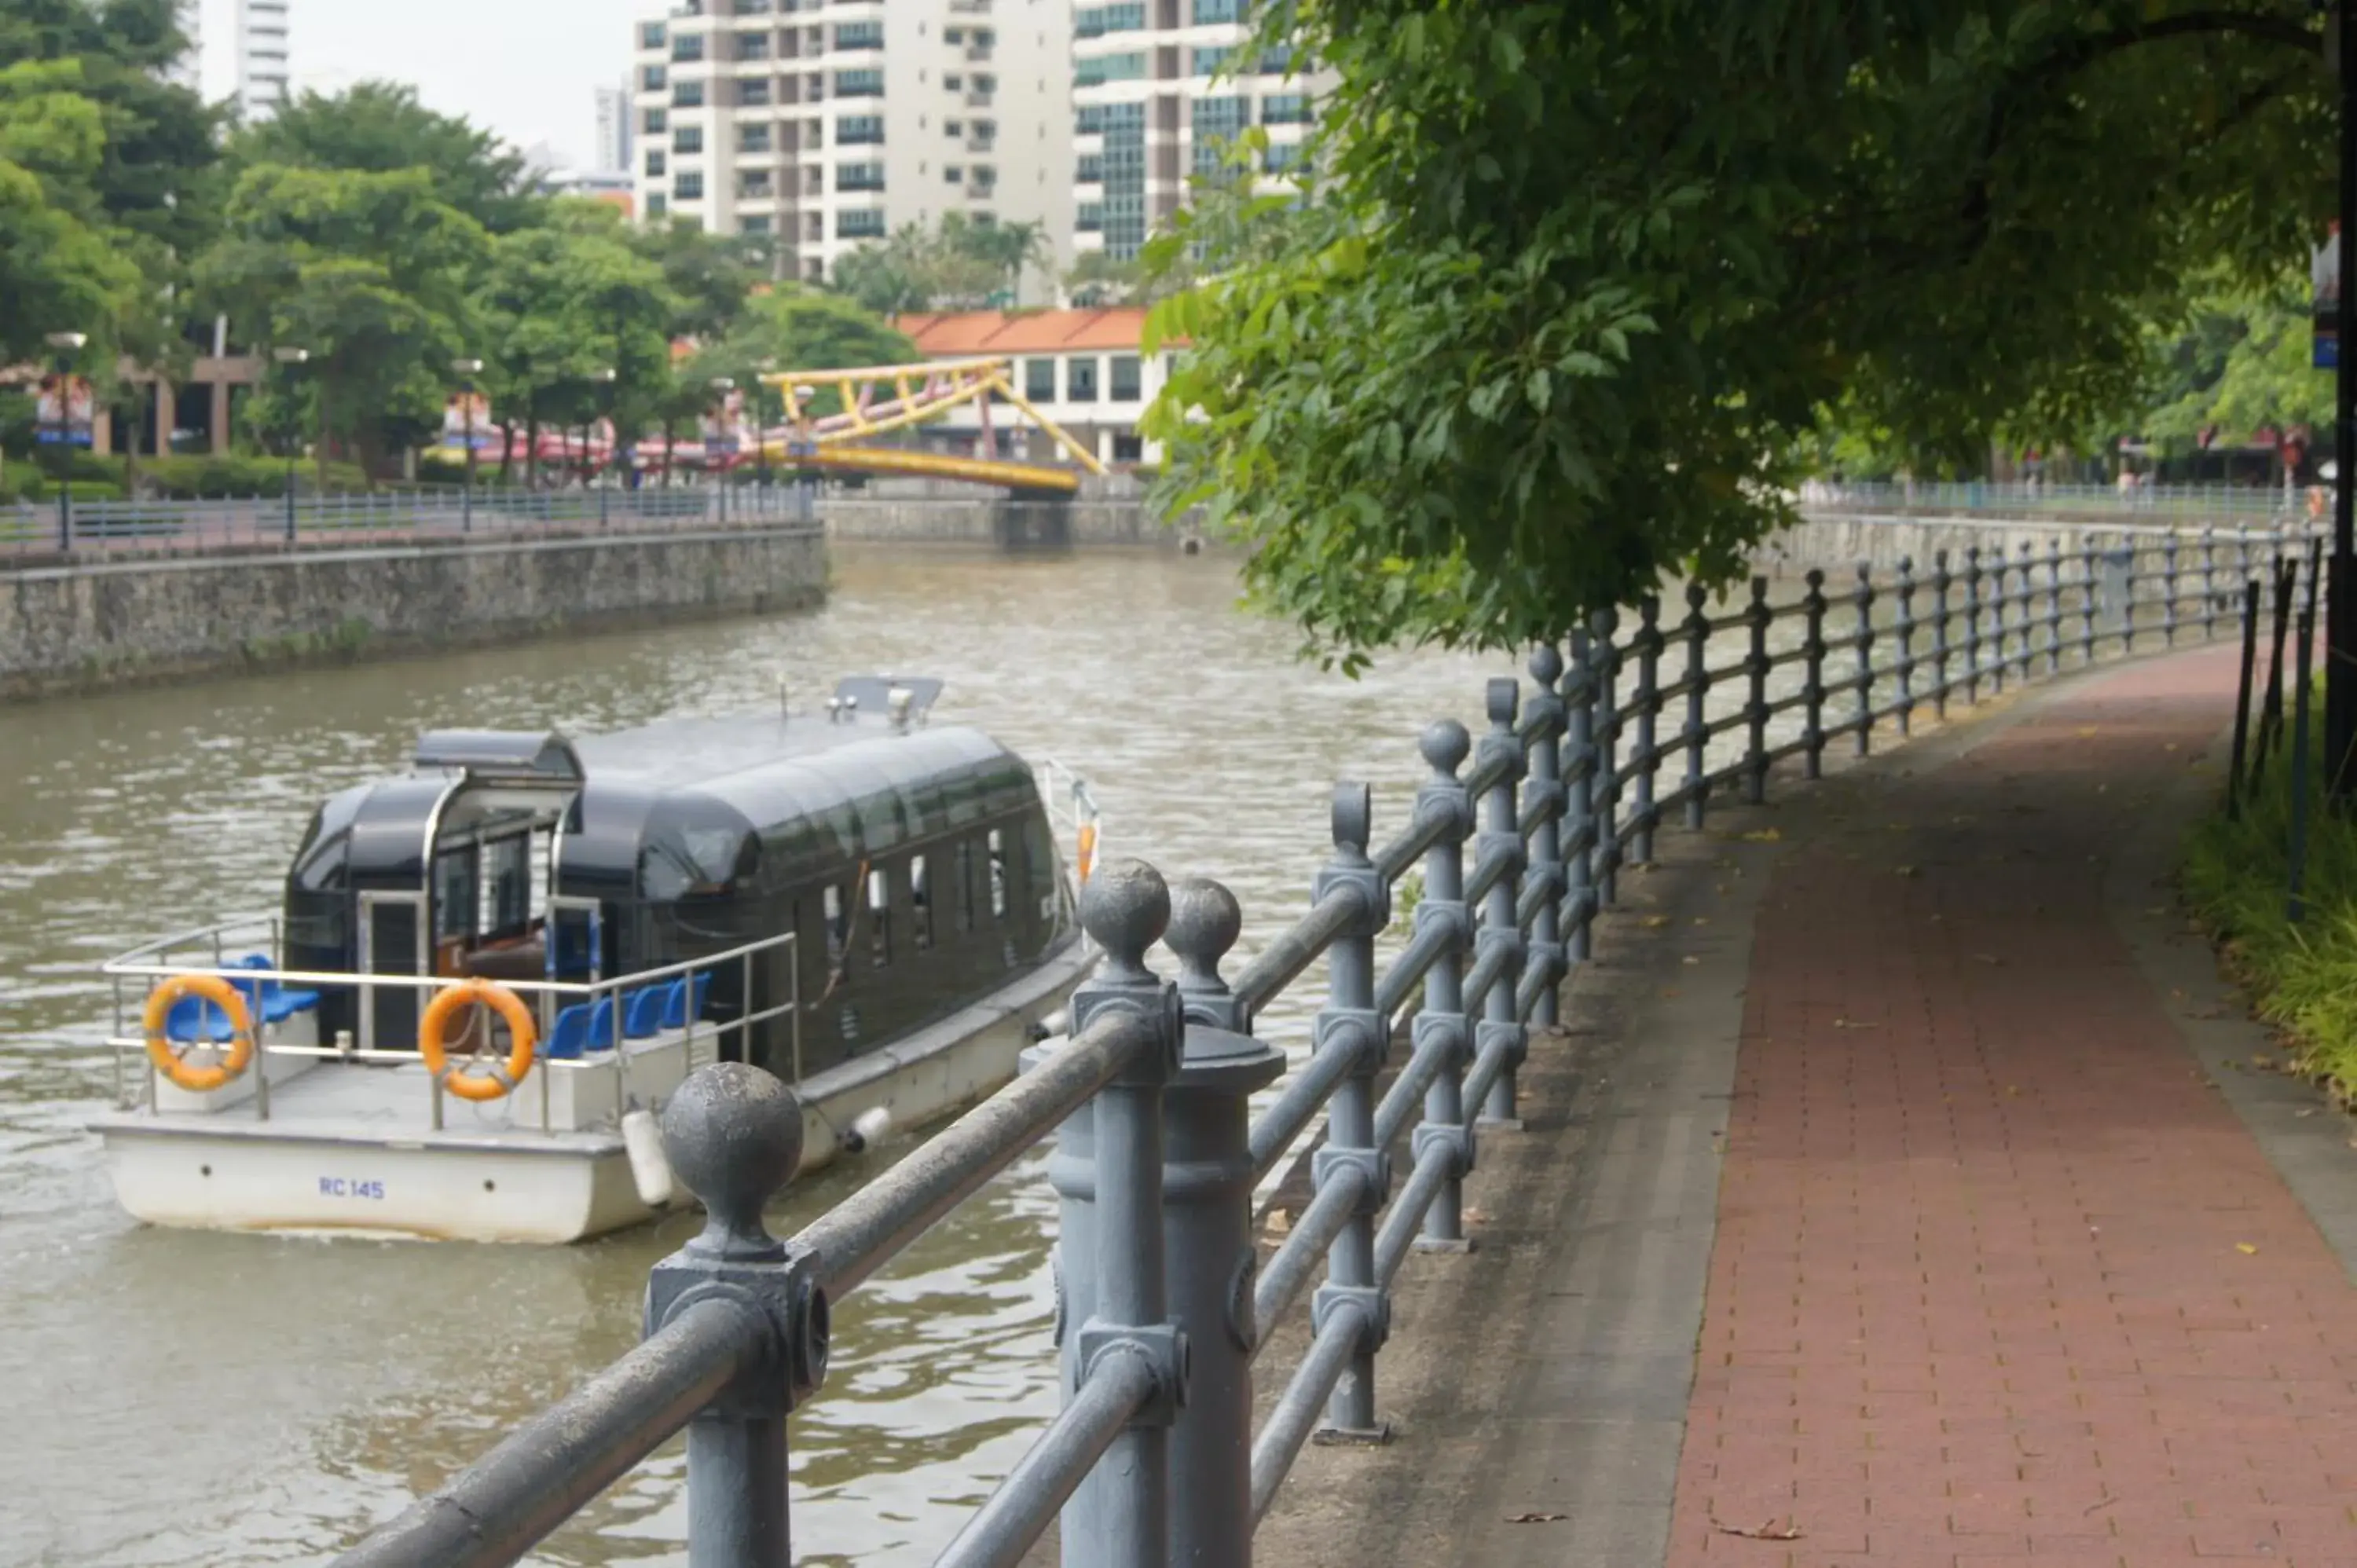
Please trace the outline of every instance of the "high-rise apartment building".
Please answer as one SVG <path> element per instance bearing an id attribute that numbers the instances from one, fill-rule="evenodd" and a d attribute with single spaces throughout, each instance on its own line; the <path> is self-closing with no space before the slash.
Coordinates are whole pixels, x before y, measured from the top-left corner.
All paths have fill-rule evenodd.
<path id="1" fill-rule="evenodd" d="M 1260 175 L 1280 184 L 1297 159 L 1312 115 L 1315 82 L 1295 74 L 1290 51 L 1279 49 L 1246 58 L 1246 0 L 1082 0 L 1075 13 L 1071 81 L 1077 138 L 1074 196 L 1078 250 L 1102 249 L 1116 261 L 1133 258 L 1150 232 L 1177 212 L 1190 177 L 1218 169 L 1225 143 L 1254 124 L 1265 127 L 1270 142 Z"/>
<path id="2" fill-rule="evenodd" d="M 235 14 L 236 99 L 241 113 L 249 121 L 266 118 L 286 101 L 290 92 L 289 16 L 290 0 L 237 0 Z"/>
<path id="3" fill-rule="evenodd" d="M 168 73 L 168 79 L 177 84 L 201 91 L 202 83 L 202 7 L 199 0 L 178 0 L 176 9 L 177 25 L 187 44 L 187 49 Z"/>
<path id="4" fill-rule="evenodd" d="M 1060 258 L 1069 255 L 1071 219 L 1071 0 L 694 0 L 639 26 L 635 41 L 636 172 L 641 212 L 651 222 L 688 216 L 713 231 L 775 234 L 783 264 L 807 278 L 820 279 L 843 253 L 910 222 L 930 224 L 951 211 L 1001 223 L 1038 222 Z"/>
<path id="5" fill-rule="evenodd" d="M 596 134 L 594 172 L 600 174 L 621 174 L 630 172 L 632 161 L 634 114 L 633 93 L 627 80 L 619 86 L 595 89 Z"/>

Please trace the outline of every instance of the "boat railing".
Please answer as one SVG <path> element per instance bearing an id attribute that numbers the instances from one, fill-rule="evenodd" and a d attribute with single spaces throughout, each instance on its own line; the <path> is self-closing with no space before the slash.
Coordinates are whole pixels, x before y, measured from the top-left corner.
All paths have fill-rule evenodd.
<path id="1" fill-rule="evenodd" d="M 722 1044 L 733 1036 L 747 1042 L 754 1027 L 781 1017 L 789 1022 L 791 1054 L 799 1077 L 802 1046 L 799 966 L 792 955 L 796 937 L 790 931 L 720 951 L 618 976 L 575 980 L 500 980 L 533 1013 L 538 1037 L 527 1076 L 537 1079 L 541 1130 L 557 1133 L 550 1114 L 555 1074 L 606 1078 L 617 1121 L 633 1108 L 629 1003 L 644 993 L 678 984 L 684 987 L 677 1033 L 684 1072 L 722 1058 Z M 157 1110 L 159 1076 L 142 1016 L 145 996 L 169 980 L 202 977 L 227 982 L 253 1000 L 344 987 L 358 991 L 365 1013 L 379 987 L 435 993 L 466 983 L 462 977 L 285 968 L 284 918 L 270 912 L 245 915 L 154 940 L 101 966 L 113 986 L 113 1023 L 107 1042 L 113 1064 L 114 1100 L 119 1106 Z M 414 1041 L 401 1048 L 361 1046 L 348 1036 L 308 1043 L 271 1037 L 274 1020 L 263 1014 L 251 1017 L 254 1112 L 258 1121 L 271 1119 L 269 1060 L 300 1058 L 404 1066 L 421 1060 Z M 735 965 L 747 1003 L 757 995 L 756 971 L 774 955 L 781 957 L 790 980 L 783 1000 L 720 1020 L 701 1017 L 703 1000 L 715 975 Z M 429 1079 L 427 1109 L 433 1131 L 444 1130 L 450 1072 L 467 1064 L 462 1058 Z M 590 1033 L 568 1043 L 557 1040 L 560 1022 L 576 1008 L 584 1010 Z M 125 1064 L 145 1068 L 135 1092 Z M 258 948 L 267 964 L 231 955 Z M 578 1048 L 578 1056 L 551 1049 L 554 1045 Z"/>
<path id="2" fill-rule="evenodd" d="M 1094 865 L 1103 857 L 1103 813 L 1090 786 L 1081 774 L 1056 757 L 1048 757 L 1034 763 L 1034 774 L 1052 823 L 1074 848 L 1075 886 L 1085 883 Z"/>

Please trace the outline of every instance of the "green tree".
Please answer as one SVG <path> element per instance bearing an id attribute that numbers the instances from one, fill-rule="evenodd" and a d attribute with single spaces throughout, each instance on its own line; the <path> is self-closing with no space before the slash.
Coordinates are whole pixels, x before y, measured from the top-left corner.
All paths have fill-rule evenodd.
<path id="1" fill-rule="evenodd" d="M 1074 306 L 1085 308 L 1146 303 L 1149 289 L 1138 262 L 1115 260 L 1101 250 L 1082 252 L 1062 280 L 1065 293 Z"/>
<path id="2" fill-rule="evenodd" d="M 755 287 L 770 280 L 775 250 L 767 237 L 749 235 L 713 235 L 688 220 L 642 231 L 638 240 L 639 251 L 661 267 L 667 285 L 680 304 L 673 335 L 708 342 L 724 335 L 744 308 Z"/>
<path id="3" fill-rule="evenodd" d="M 1723 582 L 1741 572 L 1747 545 L 1791 516 L 1789 497 L 1837 413 L 1921 460 L 1972 461 L 1991 442 L 2081 443 L 2135 408 L 2147 386 L 2149 325 L 2172 328 L 2216 266 L 2253 279 L 2305 252 L 2331 199 L 2332 92 L 2307 0 L 1764 0 L 1710 6 L 1647 0 L 1434 7 L 1411 0 L 1332 0 L 1273 15 L 1335 80 L 1300 197 L 1247 189 L 1200 207 L 1159 248 L 1201 248 L 1209 281 L 1157 308 L 1157 332 L 1193 342 L 1152 419 L 1187 497 L 1209 502 L 1251 538 L 1250 586 L 1347 663 L 1396 639 L 1501 645 L 1560 636 L 1590 608 L 1650 589 L 1665 569 Z"/>
<path id="4" fill-rule="evenodd" d="M 262 165 L 378 173 L 424 168 L 431 175 L 437 199 L 496 234 L 542 220 L 544 203 L 529 193 L 522 156 L 464 118 L 445 115 L 424 107 L 410 86 L 367 81 L 333 95 L 304 91 L 267 119 L 244 127 L 231 140 L 231 158 L 241 166 Z"/>
<path id="5" fill-rule="evenodd" d="M 831 283 L 834 288 L 868 311 L 884 316 L 942 309 L 983 308 L 1001 290 L 1016 295 L 1026 268 L 1044 268 L 1053 260 L 1043 226 L 1029 222 L 1006 224 L 977 221 L 962 213 L 950 213 L 931 227 L 906 223 L 883 242 L 866 244 L 836 261 Z"/>
<path id="6" fill-rule="evenodd" d="M 2263 429 L 2276 430 L 2278 471 L 2287 483 L 2286 437 L 2296 427 L 2330 431 L 2334 416 L 2334 377 L 2314 368 L 2308 280 L 2303 273 L 2260 285 L 2229 285 L 2199 302 L 2182 330 L 2159 351 L 2163 398 L 2142 423 L 2143 432 L 2182 450 L 2201 446 L 2218 437 L 2239 444 Z"/>
<path id="7" fill-rule="evenodd" d="M 753 299 L 733 332 L 699 356 L 694 371 L 707 384 L 714 376 L 727 376 L 750 393 L 762 373 L 916 363 L 922 358 L 913 341 L 850 299 L 789 285 Z M 811 408 L 821 418 L 840 410 L 832 393 L 823 393 Z M 782 409 L 771 403 L 769 417 L 782 417 Z"/>
<path id="8" fill-rule="evenodd" d="M 144 282 L 138 267 L 117 249 L 118 232 L 108 222 L 94 183 L 104 158 L 105 121 L 102 109 L 79 91 L 82 78 L 78 60 L 51 63 L 21 62 L 0 68 L 0 363 L 44 360 L 49 333 L 82 331 L 93 340 L 92 364 L 107 359 L 121 340 L 123 321 L 134 309 Z"/>
<path id="9" fill-rule="evenodd" d="M 321 472 L 338 443 L 348 444 L 368 475 L 378 473 L 389 454 L 408 446 L 438 419 L 450 361 L 464 355 L 469 320 L 468 285 L 488 256 L 490 241 L 475 220 L 440 199 L 435 175 L 423 167 L 378 172 L 263 165 L 247 167 L 228 198 L 223 237 L 199 266 L 199 285 L 263 347 L 302 348 L 310 355 L 300 375 L 306 403 L 315 414 Z"/>

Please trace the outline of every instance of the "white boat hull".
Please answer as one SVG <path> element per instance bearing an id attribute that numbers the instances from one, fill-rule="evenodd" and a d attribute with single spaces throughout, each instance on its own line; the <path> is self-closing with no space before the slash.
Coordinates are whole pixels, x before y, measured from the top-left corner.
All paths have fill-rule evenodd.
<path id="1" fill-rule="evenodd" d="M 250 1090 L 216 1107 L 188 1108 L 189 1096 L 155 1111 L 124 1112 L 96 1122 L 118 1200 L 136 1219 L 155 1225 L 240 1231 L 551 1243 L 576 1241 L 642 1222 L 661 1211 L 641 1199 L 621 1133 L 613 1126 L 568 1131 L 554 1112 L 544 1127 L 529 1079 L 495 1125 L 455 1100 L 443 1133 L 423 1133 L 405 1120 L 305 1117 L 274 1074 L 273 1114 L 265 1120 L 252 1112 Z M 922 1125 L 979 1101 L 1010 1079 L 1038 1026 L 1063 1007 L 1092 961 L 1075 943 L 991 999 L 798 1084 L 805 1117 L 805 1172 L 833 1162 L 860 1115 L 881 1108 L 898 1128 Z M 330 1064 L 311 1071 L 346 1074 L 371 1070 Z"/>

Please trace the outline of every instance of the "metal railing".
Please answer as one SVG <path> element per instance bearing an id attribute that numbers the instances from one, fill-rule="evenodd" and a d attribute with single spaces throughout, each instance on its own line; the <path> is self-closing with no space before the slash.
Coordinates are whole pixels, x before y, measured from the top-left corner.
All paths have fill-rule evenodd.
<path id="1" fill-rule="evenodd" d="M 2280 485 L 2152 484 L 2124 489 L 2115 484 L 2034 481 L 1812 481 L 1803 487 L 1799 499 L 1804 509 L 1862 507 L 1982 510 L 2034 517 L 2041 513 L 2090 512 L 2155 519 L 2297 519 L 2309 506 L 2306 489 L 2287 490 Z"/>
<path id="2" fill-rule="evenodd" d="M 1798 600 L 1772 605 L 1766 577 L 1717 613 L 1703 589 L 1595 615 L 1565 650 L 1540 648 L 1518 678 L 1491 680 L 1482 736 L 1444 718 L 1419 736 L 1428 775 L 1397 832 L 1379 842 L 1368 788 L 1340 785 L 1310 908 L 1225 981 L 1242 913 L 1225 887 L 1125 860 L 1101 866 L 1082 898 L 1082 920 L 1106 957 L 1073 1001 L 1071 1040 L 1035 1048 L 1024 1075 L 786 1243 L 761 1230 L 760 1208 L 795 1169 L 802 1120 L 784 1084 L 733 1063 L 698 1073 L 664 1112 L 670 1163 L 710 1211 L 705 1234 L 653 1270 L 643 1344 L 340 1559 L 350 1568 L 508 1564 L 671 1434 L 688 1431 L 689 1560 L 702 1568 L 789 1562 L 785 1416 L 823 1381 L 830 1314 L 931 1224 L 1053 1132 L 1060 1412 L 937 1561 L 959 1568 L 1012 1568 L 1060 1511 L 1061 1562 L 1093 1568 L 1251 1563 L 1253 1534 L 1314 1430 L 1345 1441 L 1383 1436 L 1375 1373 L 1392 1330 L 1392 1286 L 1413 1252 L 1464 1249 L 1464 1188 L 1484 1137 L 1516 1128 L 1518 1074 L 1630 865 L 1648 861 L 1666 826 L 1700 830 L 1718 800 L 1760 803 L 1780 768 L 1814 779 L 1836 742 L 1863 757 L 1877 736 L 2104 657 L 2188 643 L 2240 627 L 2248 578 L 2317 544 L 2290 533 L 2211 534 L 2200 542 L 2148 535 L 1936 559 L 1878 581 L 1863 564 L 1839 591 L 1813 570 Z M 1255 1015 L 1323 959 L 1327 982 L 1308 1058 L 1255 1118 L 1249 1099 L 1286 1075 L 1283 1055 L 1253 1035 Z M 1265 1260 L 1254 1241 L 1251 1196 L 1322 1114 L 1310 1201 Z M 1255 1432 L 1254 1364 L 1307 1294 L 1308 1346 Z M 1376 956 L 1404 879 L 1422 870 L 1408 937 L 1386 966 Z M 1175 983 L 1146 966 L 1157 939 L 1178 957 Z M 1399 1043 L 1406 1058 L 1378 1093 Z"/>
<path id="3" fill-rule="evenodd" d="M 477 536 L 505 538 L 521 532 L 595 532 L 661 526 L 813 521 L 816 515 L 811 489 L 784 479 L 774 485 L 735 484 L 625 489 L 611 487 L 548 490 L 433 490 L 361 492 L 193 500 L 73 500 L 70 506 L 33 502 L 0 507 L 0 557 L 28 564 L 124 552 L 199 553 L 307 545 L 447 542 Z"/>

